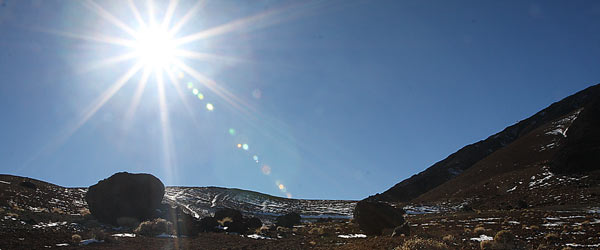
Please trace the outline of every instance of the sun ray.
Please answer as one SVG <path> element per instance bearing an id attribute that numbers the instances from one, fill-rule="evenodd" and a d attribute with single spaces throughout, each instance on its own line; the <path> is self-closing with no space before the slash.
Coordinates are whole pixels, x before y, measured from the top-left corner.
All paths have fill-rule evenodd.
<path id="1" fill-rule="evenodd" d="M 169 30 L 170 35 L 175 36 L 179 31 L 191 18 L 195 16 L 195 15 L 201 6 L 202 7 L 205 2 L 204 0 L 200 0 L 196 2 L 196 4 Z"/>
<path id="2" fill-rule="evenodd" d="M 134 15 L 139 25 L 143 28 L 147 26 L 147 25 L 141 16 L 141 15 L 138 9 L 133 1 L 134 0 L 128 0 L 128 4 Z"/>
<path id="3" fill-rule="evenodd" d="M 140 102 L 143 93 L 147 84 L 151 71 L 150 69 L 146 68 L 143 72 L 142 76 L 139 81 L 133 97 L 130 104 L 125 116 L 124 121 L 124 127 L 126 131 L 130 126 L 133 119 L 133 115 L 134 115 Z"/>
<path id="4" fill-rule="evenodd" d="M 255 112 L 254 108 L 227 90 L 218 85 L 215 81 L 207 77 L 190 67 L 186 64 L 178 60 L 174 60 L 174 64 L 188 74 L 198 81 L 214 93 L 216 94 L 236 109 L 247 115 L 250 114 L 249 109 Z"/>
<path id="5" fill-rule="evenodd" d="M 223 24 L 213 28 L 208 29 L 180 38 L 175 41 L 175 44 L 180 45 L 186 44 L 192 42 L 203 39 L 207 39 L 216 36 L 221 35 L 238 30 L 259 22 L 264 21 L 269 24 L 277 23 L 279 21 L 275 17 L 285 11 L 290 9 L 293 6 L 288 6 L 283 8 L 266 11 L 255 15 L 240 19 L 235 20 L 228 23 Z"/>
<path id="6" fill-rule="evenodd" d="M 192 119 L 193 122 L 196 127 L 199 127 L 199 123 L 191 107 L 187 101 L 181 88 L 179 82 L 172 71 L 168 70 L 166 70 L 166 72 L 170 80 L 171 85 L 175 88 L 176 91 L 186 110 Z"/>
<path id="7" fill-rule="evenodd" d="M 125 39 L 108 36 L 102 35 L 104 36 L 92 35 L 76 34 L 74 33 L 54 30 L 48 29 L 37 29 L 38 31 L 47 33 L 66 37 L 80 40 L 96 42 L 118 45 L 126 47 L 134 47 L 134 41 Z"/>
<path id="8" fill-rule="evenodd" d="M 161 25 L 163 29 L 167 29 L 167 28 L 169 25 L 173 16 L 175 10 L 178 4 L 178 0 L 170 0 L 165 15 L 161 24 Z"/>
<path id="9" fill-rule="evenodd" d="M 173 179 L 175 175 L 174 171 L 174 167 L 176 164 L 174 157 L 174 145 L 172 141 L 171 131 L 169 118 L 168 109 L 166 101 L 165 88 L 162 73 L 162 71 L 156 71 L 156 75 L 158 94 L 160 114 L 160 120 L 162 136 L 163 146 L 163 152 L 164 156 L 163 163 L 166 173 L 168 182 L 174 183 Z"/>
<path id="10" fill-rule="evenodd" d="M 137 57 L 137 55 L 135 52 L 131 52 L 129 53 L 128 53 L 104 59 L 98 62 L 90 64 L 83 69 L 83 72 L 87 72 L 114 64 L 115 64 L 126 61 L 131 60 Z"/>
<path id="11" fill-rule="evenodd" d="M 148 15 L 149 19 L 149 25 L 151 26 L 155 25 L 155 23 L 154 8 L 155 7 L 153 1 L 151 0 L 147 0 Z"/>
<path id="12" fill-rule="evenodd" d="M 99 5 L 95 3 L 95 2 L 91 0 L 86 0 L 88 1 L 83 2 L 85 6 L 92 10 L 105 19 L 121 29 L 133 37 L 135 37 L 136 32 L 130 27 L 114 16 L 107 11 Z"/>
<path id="13" fill-rule="evenodd" d="M 130 78 L 138 72 L 143 65 L 139 63 L 132 67 L 120 77 L 106 90 L 90 104 L 76 122 L 66 127 L 55 140 L 53 140 L 47 144 L 39 151 L 34 154 L 18 168 L 14 171 L 19 171 L 26 167 L 42 155 L 52 152 L 57 149 L 62 145 L 77 131 L 116 93 L 121 89 L 124 84 L 128 82 Z"/>
<path id="14" fill-rule="evenodd" d="M 175 50 L 174 51 L 174 55 L 179 57 L 199 60 L 204 61 L 213 61 L 217 60 L 222 61 L 236 63 L 241 63 L 241 62 L 245 63 L 249 62 L 249 60 L 239 59 L 241 58 L 230 57 L 213 54 L 207 53 L 203 53 L 187 50 L 181 49 L 177 49 Z"/>

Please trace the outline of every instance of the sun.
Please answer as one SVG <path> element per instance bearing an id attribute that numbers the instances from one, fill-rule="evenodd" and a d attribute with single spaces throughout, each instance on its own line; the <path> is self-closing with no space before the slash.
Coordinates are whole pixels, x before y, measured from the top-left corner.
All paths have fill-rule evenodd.
<path id="1" fill-rule="evenodd" d="M 169 31 L 157 25 L 153 25 L 153 26 L 141 28 L 135 35 L 135 40 L 133 44 L 133 49 L 139 63 L 146 67 L 155 70 L 162 70 L 172 66 L 176 57 L 176 45 L 174 37 L 169 32 Z"/>

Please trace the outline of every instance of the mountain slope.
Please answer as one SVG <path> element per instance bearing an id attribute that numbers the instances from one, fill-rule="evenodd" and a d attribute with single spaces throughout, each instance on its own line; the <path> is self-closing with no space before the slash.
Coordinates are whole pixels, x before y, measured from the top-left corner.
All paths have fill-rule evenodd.
<path id="1" fill-rule="evenodd" d="M 412 200 L 416 203 L 431 203 L 436 204 L 441 202 L 458 203 L 466 201 L 470 202 L 472 207 L 480 209 L 506 209 L 530 206 L 548 206 L 569 204 L 571 205 L 580 204 L 584 205 L 600 203 L 600 173 L 592 171 L 582 172 L 577 175 L 565 175 L 550 170 L 555 163 L 554 159 L 558 153 L 570 147 L 568 143 L 570 135 L 579 131 L 574 125 L 579 119 L 586 119 L 581 115 L 589 106 L 571 113 L 548 123 L 519 138 L 514 142 L 484 158 L 455 178 L 444 183 Z"/>
<path id="2" fill-rule="evenodd" d="M 495 152 L 512 143 L 532 131 L 552 121 L 569 114 L 579 109 L 600 98 L 600 85 L 594 85 L 551 105 L 547 108 L 524 120 L 517 123 L 486 139 L 464 147 L 441 161 L 436 163 L 422 172 L 402 181 L 386 191 L 384 193 L 369 197 L 368 199 L 398 202 L 407 202 L 451 180 L 470 168 L 478 162 Z"/>

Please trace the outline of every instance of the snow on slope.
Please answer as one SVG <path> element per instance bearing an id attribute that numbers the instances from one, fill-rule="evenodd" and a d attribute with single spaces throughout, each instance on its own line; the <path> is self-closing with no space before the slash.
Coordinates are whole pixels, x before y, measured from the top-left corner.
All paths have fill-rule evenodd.
<path id="1" fill-rule="evenodd" d="M 328 200 L 309 200 L 281 198 L 255 192 L 236 189 L 230 189 L 214 187 L 166 187 L 164 202 L 177 204 L 188 209 L 191 214 L 197 217 L 211 216 L 217 210 L 224 207 L 236 209 L 245 214 L 259 217 L 268 221 L 272 221 L 275 217 L 293 211 L 300 213 L 303 219 L 308 220 L 322 218 L 351 218 L 356 201 Z"/>

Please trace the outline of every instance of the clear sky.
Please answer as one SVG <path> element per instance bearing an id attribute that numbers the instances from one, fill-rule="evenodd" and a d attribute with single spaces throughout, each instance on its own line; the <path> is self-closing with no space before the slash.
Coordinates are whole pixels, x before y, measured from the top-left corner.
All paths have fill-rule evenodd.
<path id="1" fill-rule="evenodd" d="M 167 185 L 236 187 L 285 197 L 321 199 L 359 199 L 378 193 L 419 172 L 466 145 L 477 142 L 571 94 L 600 82 L 600 1 L 231 1 L 227 0 L 179 1 L 176 6 L 162 1 L 104 1 L 0 0 L 0 172 L 31 177 L 66 186 L 88 186 L 119 171 L 154 173 Z"/>

